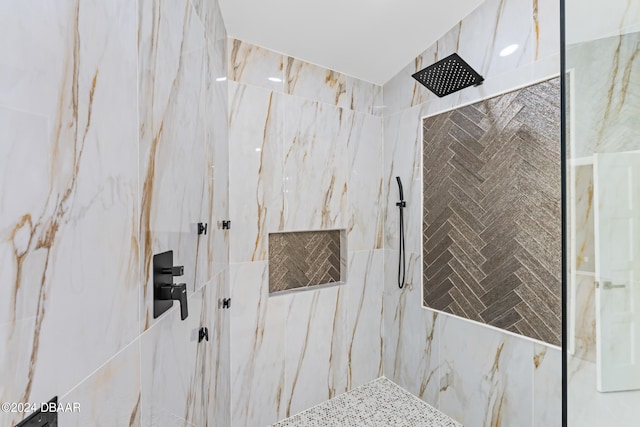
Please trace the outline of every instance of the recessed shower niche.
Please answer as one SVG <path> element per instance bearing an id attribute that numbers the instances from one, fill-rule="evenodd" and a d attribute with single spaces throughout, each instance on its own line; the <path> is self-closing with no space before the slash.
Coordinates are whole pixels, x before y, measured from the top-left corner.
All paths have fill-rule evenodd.
<path id="1" fill-rule="evenodd" d="M 269 251 L 269 294 L 295 290 L 299 290 L 324 285 L 346 283 L 346 230 L 320 230 L 318 231 L 303 231 L 270 233 L 268 245 Z"/>

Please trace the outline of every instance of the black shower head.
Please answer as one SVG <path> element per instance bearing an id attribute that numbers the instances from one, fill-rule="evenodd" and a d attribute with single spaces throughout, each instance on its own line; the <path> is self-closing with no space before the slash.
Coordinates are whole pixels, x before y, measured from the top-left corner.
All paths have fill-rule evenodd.
<path id="1" fill-rule="evenodd" d="M 450 94 L 470 86 L 476 86 L 482 84 L 484 78 L 480 75 L 455 53 L 423 69 L 412 75 L 416 80 L 438 96 L 443 97 Z"/>

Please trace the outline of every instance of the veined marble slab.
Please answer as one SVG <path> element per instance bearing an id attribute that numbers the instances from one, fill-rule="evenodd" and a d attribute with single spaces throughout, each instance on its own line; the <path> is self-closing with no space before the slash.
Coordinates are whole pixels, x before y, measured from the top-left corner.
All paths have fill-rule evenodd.
<path id="1" fill-rule="evenodd" d="M 0 160 L 0 278 L 3 284 L 0 291 L 0 400 L 12 402 L 47 401 L 53 396 L 70 390 L 134 339 L 137 335 L 138 273 L 137 175 L 136 66 L 136 5 L 126 1 L 100 2 L 84 0 L 52 3 L 38 1 L 29 3 L 3 2 L 0 6 L 1 47 L 4 57 L 0 66 L 0 124 L 3 130 L 0 141 L 4 154 Z M 14 425 L 24 414 L 0 413 L 0 425 Z"/>

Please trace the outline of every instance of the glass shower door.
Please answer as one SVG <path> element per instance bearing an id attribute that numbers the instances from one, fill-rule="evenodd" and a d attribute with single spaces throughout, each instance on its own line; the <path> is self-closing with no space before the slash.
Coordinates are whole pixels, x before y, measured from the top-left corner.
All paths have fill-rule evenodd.
<path id="1" fill-rule="evenodd" d="M 640 395 L 640 0 L 564 0 L 564 45 L 565 85 L 564 134 L 566 157 L 566 267 L 565 300 L 567 326 L 565 330 L 567 422 L 569 427 L 637 426 Z"/>

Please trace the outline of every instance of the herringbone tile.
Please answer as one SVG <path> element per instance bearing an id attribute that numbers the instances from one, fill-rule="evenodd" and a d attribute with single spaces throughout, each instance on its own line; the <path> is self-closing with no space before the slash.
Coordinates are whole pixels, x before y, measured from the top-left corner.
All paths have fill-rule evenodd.
<path id="1" fill-rule="evenodd" d="M 561 335 L 560 110 L 560 79 L 554 79 L 426 119 L 423 123 L 424 137 L 424 176 L 423 257 L 424 301 L 427 306 L 558 345 Z"/>
<path id="2" fill-rule="evenodd" d="M 340 251 L 340 231 L 336 230 L 324 231 L 277 233 L 269 234 L 269 292 L 275 292 L 336 282 L 340 281 L 341 274 Z"/>

